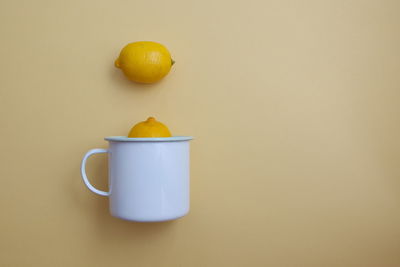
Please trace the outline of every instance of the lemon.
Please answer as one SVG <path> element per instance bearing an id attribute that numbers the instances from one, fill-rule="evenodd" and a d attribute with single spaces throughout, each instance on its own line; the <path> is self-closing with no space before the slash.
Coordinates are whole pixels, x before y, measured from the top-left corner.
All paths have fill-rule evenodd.
<path id="1" fill-rule="evenodd" d="M 133 126 L 128 135 L 128 137 L 132 138 L 145 137 L 171 137 L 171 134 L 167 126 L 162 123 L 158 121 L 153 117 L 149 117 L 146 121 L 143 121 Z"/>
<path id="2" fill-rule="evenodd" d="M 159 43 L 148 41 L 141 41 L 128 44 L 122 49 L 118 58 L 115 62 L 115 66 L 121 69 L 127 78 L 133 81 L 141 83 L 153 83 L 159 81 L 169 73 L 171 67 L 174 63 L 169 52 L 166 47 Z"/>

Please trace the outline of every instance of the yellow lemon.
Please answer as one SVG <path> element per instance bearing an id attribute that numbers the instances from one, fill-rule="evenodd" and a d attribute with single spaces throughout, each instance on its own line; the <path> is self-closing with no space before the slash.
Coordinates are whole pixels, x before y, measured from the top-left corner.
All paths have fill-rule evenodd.
<path id="1" fill-rule="evenodd" d="M 128 135 L 128 137 L 132 138 L 147 137 L 171 137 L 171 134 L 167 126 L 162 123 L 158 121 L 153 117 L 149 117 L 146 121 L 143 121 L 133 126 Z"/>
<path id="2" fill-rule="evenodd" d="M 174 63 L 169 52 L 166 47 L 159 43 L 148 41 L 141 41 L 128 44 L 122 49 L 118 58 L 115 62 L 115 66 L 121 69 L 127 78 L 133 81 L 141 83 L 153 83 L 159 81 L 169 73 L 171 67 Z"/>

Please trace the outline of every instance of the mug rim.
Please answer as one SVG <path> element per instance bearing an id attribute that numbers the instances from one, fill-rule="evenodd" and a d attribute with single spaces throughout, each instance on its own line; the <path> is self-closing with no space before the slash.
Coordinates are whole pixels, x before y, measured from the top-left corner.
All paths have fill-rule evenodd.
<path id="1" fill-rule="evenodd" d="M 181 136 L 165 137 L 161 137 L 141 138 L 131 138 L 124 136 L 108 136 L 110 137 L 106 137 L 103 139 L 107 141 L 120 142 L 160 142 L 179 141 L 188 141 L 193 139 L 193 137 L 189 136 Z"/>

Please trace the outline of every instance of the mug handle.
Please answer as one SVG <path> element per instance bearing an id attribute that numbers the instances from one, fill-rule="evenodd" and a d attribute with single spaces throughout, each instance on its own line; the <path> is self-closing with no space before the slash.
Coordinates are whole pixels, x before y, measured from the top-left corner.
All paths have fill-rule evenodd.
<path id="1" fill-rule="evenodd" d="M 81 175 L 84 182 L 90 191 L 99 195 L 105 196 L 109 196 L 111 192 L 107 192 L 96 189 L 95 187 L 91 185 L 86 174 L 86 170 L 85 170 L 87 158 L 88 159 L 91 155 L 103 153 L 108 153 L 108 151 L 107 149 L 103 149 L 95 148 L 97 149 L 92 149 L 88 151 L 85 155 L 82 160 L 81 167 Z"/>

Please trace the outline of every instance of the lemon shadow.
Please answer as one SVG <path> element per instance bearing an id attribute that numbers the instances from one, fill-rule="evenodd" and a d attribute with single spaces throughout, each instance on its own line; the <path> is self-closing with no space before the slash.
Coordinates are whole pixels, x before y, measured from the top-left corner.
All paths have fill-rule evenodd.
<path id="1" fill-rule="evenodd" d="M 159 81 L 155 83 L 148 84 L 142 83 L 138 83 L 130 80 L 125 76 L 121 70 L 115 67 L 110 67 L 109 76 L 110 74 L 110 79 L 113 85 L 115 85 L 114 87 L 118 88 L 121 90 L 127 91 L 131 92 L 133 90 L 142 91 L 144 92 L 150 90 L 148 89 L 153 90 L 158 87 L 162 86 L 164 79 L 162 79 Z"/>

